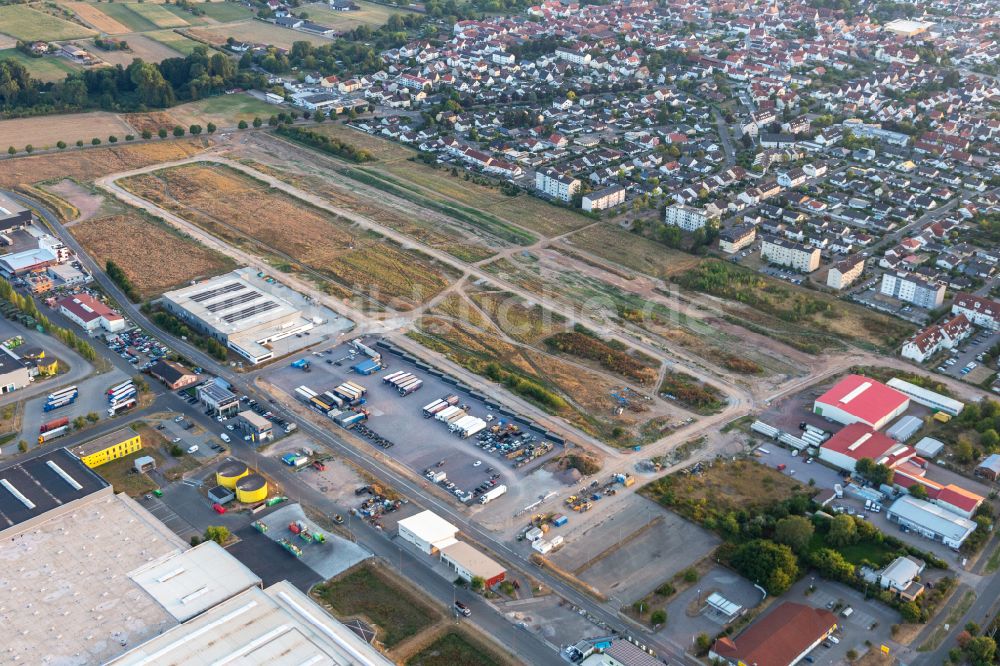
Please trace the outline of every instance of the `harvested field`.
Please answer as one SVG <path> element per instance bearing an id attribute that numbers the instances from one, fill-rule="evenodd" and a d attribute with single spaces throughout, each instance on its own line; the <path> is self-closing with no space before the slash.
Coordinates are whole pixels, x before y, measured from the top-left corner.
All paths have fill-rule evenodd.
<path id="1" fill-rule="evenodd" d="M 209 249 L 165 224 L 136 213 L 103 217 L 81 222 L 71 227 L 71 233 L 102 267 L 109 259 L 121 267 L 145 300 L 196 279 L 218 275 L 236 268 L 235 261 Z"/>
<path id="2" fill-rule="evenodd" d="M 412 591 L 412 586 L 403 584 L 379 566 L 367 563 L 360 565 L 344 574 L 314 588 L 312 593 L 323 604 L 332 609 L 339 619 L 362 618 L 378 627 L 377 640 L 388 649 L 417 634 L 441 619 L 442 615 L 438 610 Z"/>
<path id="3" fill-rule="evenodd" d="M 409 13 L 402 9 L 395 9 L 384 5 L 369 3 L 362 0 L 356 3 L 361 7 L 360 11 L 343 12 L 330 9 L 326 3 L 319 3 L 303 5 L 302 9 L 308 12 L 310 20 L 325 26 L 332 27 L 339 31 L 348 31 L 362 25 L 374 28 L 384 25 L 392 15 Z"/>
<path id="4" fill-rule="evenodd" d="M 20 183 L 33 183 L 69 177 L 84 182 L 117 172 L 189 157 L 205 149 L 204 140 L 179 140 L 128 146 L 124 145 L 72 151 L 60 154 L 28 156 L 5 160 L 0 171 L 0 186 L 13 187 Z M 43 126 L 57 118 L 78 117 L 82 116 L 52 116 L 23 119 L 28 122 L 36 121 Z M 2 121 L 0 128 L 4 128 L 8 123 L 21 121 Z M 86 117 L 92 114 L 81 114 Z"/>
<path id="5" fill-rule="evenodd" d="M 181 54 L 173 49 L 142 34 L 129 34 L 125 39 L 129 46 L 129 51 L 107 51 L 96 47 L 90 39 L 82 45 L 86 50 L 101 59 L 113 65 L 121 65 L 126 68 L 134 59 L 139 58 L 147 62 L 152 62 L 156 63 L 169 58 L 181 57 Z"/>
<path id="6" fill-rule="evenodd" d="M 72 114 L 12 119 L 0 121 L 0 146 L 5 148 L 12 145 L 20 149 L 30 143 L 37 149 L 53 147 L 61 140 L 71 145 L 78 139 L 82 139 L 89 143 L 90 138 L 99 137 L 106 140 L 109 135 L 116 135 L 121 138 L 132 132 L 132 128 L 117 115 L 111 113 L 98 111 L 79 114 Z M 34 182 L 41 179 L 33 179 L 25 182 Z"/>
<path id="7" fill-rule="evenodd" d="M 37 41 L 61 41 L 88 37 L 96 34 L 93 30 L 34 9 L 22 4 L 0 6 L 0 33 L 6 34 L 26 42 Z"/>
<path id="8" fill-rule="evenodd" d="M 170 129 L 179 124 L 173 116 L 166 112 L 147 112 L 143 113 L 125 114 L 123 117 L 127 123 L 133 127 L 137 133 L 148 130 L 155 135 L 160 128 Z"/>
<path id="9" fill-rule="evenodd" d="M 14 48 L 0 50 L 0 58 L 8 58 L 16 60 L 26 68 L 31 76 L 45 82 L 63 81 L 67 74 L 82 71 L 81 67 L 64 58 L 56 57 L 48 57 L 36 58 L 30 57 Z"/>
<path id="10" fill-rule="evenodd" d="M 162 30 L 158 31 L 145 33 L 144 36 L 168 47 L 178 52 L 183 55 L 189 55 L 193 52 L 194 48 L 201 45 L 199 42 L 188 38 L 171 30 Z"/>
<path id="11" fill-rule="evenodd" d="M 194 36 L 205 41 L 216 45 L 225 43 L 230 36 L 239 41 L 276 46 L 281 48 L 290 49 L 295 41 L 307 41 L 313 44 L 320 45 L 329 44 L 331 40 L 319 36 L 284 28 L 271 24 L 254 20 L 220 26 L 191 28 L 189 32 Z"/>
<path id="12" fill-rule="evenodd" d="M 132 28 L 105 14 L 98 5 L 85 2 L 66 2 L 63 6 L 69 9 L 83 22 L 99 32 L 114 35 L 132 32 Z"/>
<path id="13" fill-rule="evenodd" d="M 564 240 L 566 245 L 585 251 L 629 269 L 658 278 L 666 278 L 674 274 L 694 268 L 703 260 L 699 257 L 673 249 L 662 244 L 622 229 L 616 225 L 601 223 L 574 233 Z"/>
<path id="14" fill-rule="evenodd" d="M 126 32 L 134 33 L 137 32 L 143 32 L 157 29 L 157 25 L 132 9 L 136 6 L 136 4 L 115 2 L 113 3 L 102 3 L 99 7 L 99 11 L 111 19 L 130 28 Z"/>
<path id="15" fill-rule="evenodd" d="M 402 249 L 381 236 L 355 228 L 350 222 L 307 204 L 229 168 L 194 164 L 124 179 L 118 182 L 134 193 L 180 215 L 218 238 L 237 245 L 252 245 L 277 254 L 292 265 L 298 264 L 324 275 L 335 283 L 335 293 L 353 293 L 378 303 L 402 310 L 411 309 L 442 291 L 457 274 L 452 270 L 416 251 Z"/>
<path id="16" fill-rule="evenodd" d="M 205 18 L 222 23 L 228 23 L 248 19 L 253 16 L 253 12 L 245 5 L 233 2 L 204 2 L 197 5 L 199 10 L 205 12 Z M 177 14 L 192 24 L 205 19 L 202 17 L 196 17 L 177 6 L 166 6 L 168 10 Z"/>

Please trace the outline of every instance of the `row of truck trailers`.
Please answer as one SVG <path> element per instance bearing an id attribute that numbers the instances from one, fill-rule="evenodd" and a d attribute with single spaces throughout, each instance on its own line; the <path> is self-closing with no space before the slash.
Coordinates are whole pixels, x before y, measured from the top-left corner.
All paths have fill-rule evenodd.
<path id="1" fill-rule="evenodd" d="M 423 408 L 424 418 L 433 418 L 446 424 L 451 432 L 463 438 L 467 438 L 480 432 L 487 428 L 487 422 L 481 418 L 469 415 L 465 409 L 457 406 L 459 399 L 457 395 L 450 395 L 444 398 L 436 400 Z"/>
<path id="2" fill-rule="evenodd" d="M 331 418 L 340 426 L 350 429 L 368 419 L 368 411 L 361 407 L 366 401 L 367 388 L 353 382 L 347 381 L 330 390 L 320 394 L 306 386 L 300 386 L 295 389 L 295 393 L 298 398 L 313 410 Z"/>
<path id="3" fill-rule="evenodd" d="M 109 403 L 108 416 L 113 417 L 119 413 L 133 407 L 137 404 L 137 392 L 133 381 L 129 380 L 107 390 L 107 398 Z M 74 403 L 79 395 L 78 387 L 74 385 L 49 394 L 42 410 L 46 413 Z M 70 422 L 68 417 L 61 417 L 45 423 L 40 426 L 38 442 L 42 444 L 67 434 L 70 429 Z"/>

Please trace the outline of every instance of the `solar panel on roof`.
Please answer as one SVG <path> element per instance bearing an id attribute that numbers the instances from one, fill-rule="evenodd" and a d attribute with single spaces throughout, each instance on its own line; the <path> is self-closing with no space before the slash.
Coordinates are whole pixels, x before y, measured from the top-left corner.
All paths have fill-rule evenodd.
<path id="1" fill-rule="evenodd" d="M 280 304 L 274 301 L 267 301 L 267 302 L 255 305 L 236 312 L 225 315 L 220 318 L 225 322 L 231 324 L 249 318 L 258 314 L 282 307 Z"/>
<path id="2" fill-rule="evenodd" d="M 237 296 L 205 306 L 209 312 L 214 313 L 245 303 L 249 302 L 260 296 L 259 292 L 251 290 Z"/>
<path id="3" fill-rule="evenodd" d="M 189 299 L 199 303 L 219 295 L 230 293 L 241 290 L 246 287 L 242 283 L 234 282 L 220 287 L 200 292 L 189 297 Z"/>

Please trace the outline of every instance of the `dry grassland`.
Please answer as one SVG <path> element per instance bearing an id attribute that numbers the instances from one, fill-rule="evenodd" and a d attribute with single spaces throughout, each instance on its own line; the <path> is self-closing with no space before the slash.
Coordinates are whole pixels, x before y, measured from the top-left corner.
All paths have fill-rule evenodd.
<path id="1" fill-rule="evenodd" d="M 71 227 L 71 233 L 101 266 L 110 259 L 120 266 L 145 299 L 194 280 L 221 274 L 236 267 L 232 259 L 209 249 L 192 239 L 181 235 L 176 230 L 138 215 L 115 215 L 82 222 Z"/>
<path id="2" fill-rule="evenodd" d="M 179 124 L 173 116 L 166 112 L 147 112 L 145 113 L 124 114 L 123 119 L 139 133 L 147 130 L 151 132 L 155 135 L 159 129 L 163 128 L 168 130 Z"/>
<path id="3" fill-rule="evenodd" d="M 79 18 L 85 23 L 100 32 L 114 35 L 132 32 L 130 28 L 117 20 L 103 13 L 98 6 L 85 2 L 68 2 L 62 5 L 69 9 Z"/>
<path id="4" fill-rule="evenodd" d="M 470 293 L 470 298 L 488 315 L 494 324 L 508 336 L 517 341 L 531 345 L 537 345 L 544 339 L 555 333 L 566 329 L 566 320 L 563 316 L 546 309 L 539 305 L 530 306 L 522 299 L 508 292 L 490 292 L 482 291 Z"/>
<path id="5" fill-rule="evenodd" d="M 106 51 L 97 47 L 90 41 L 83 44 L 85 49 L 99 58 L 111 64 L 127 67 L 134 59 L 139 58 L 147 62 L 157 63 L 168 58 L 182 57 L 180 53 L 159 42 L 140 34 L 129 34 L 126 40 L 129 46 L 129 51 Z"/>
<path id="6" fill-rule="evenodd" d="M 61 140 L 71 145 L 77 140 L 81 139 L 88 143 L 92 137 L 99 137 L 105 142 L 110 135 L 116 135 L 121 139 L 126 134 L 132 133 L 131 127 L 115 114 L 104 112 L 90 112 L 86 113 L 11 119 L 0 121 L 0 147 L 4 150 L 9 146 L 13 146 L 19 150 L 30 143 L 37 149 L 56 147 L 56 143 Z"/>
<path id="7" fill-rule="evenodd" d="M 699 257 L 670 248 L 662 244 L 622 229 L 618 225 L 606 224 L 598 224 L 574 233 L 565 240 L 566 244 L 593 254 L 606 260 L 644 274 L 663 279 L 697 266 L 701 261 Z"/>
<path id="8" fill-rule="evenodd" d="M 86 183 L 100 177 L 153 164 L 177 160 L 192 156 L 204 150 L 207 144 L 206 140 L 180 140 L 92 149 L 74 150 L 59 154 L 28 156 L 5 160 L 0 171 L 0 186 L 11 187 L 21 183 L 31 183 L 66 178 L 72 178 Z M 51 117 L 25 119 L 43 123 L 53 121 Z M 0 122 L 1 129 L 9 121 Z"/>
<path id="9" fill-rule="evenodd" d="M 443 290 L 455 275 L 446 268 L 420 253 L 399 248 L 381 236 L 358 229 L 343 219 L 309 205 L 228 168 L 199 165 L 187 165 L 118 181 L 134 193 L 180 215 L 214 235 L 231 243 L 244 244 L 248 240 L 276 253 L 292 264 L 298 263 L 332 278 L 340 287 L 400 310 L 411 309 Z"/>

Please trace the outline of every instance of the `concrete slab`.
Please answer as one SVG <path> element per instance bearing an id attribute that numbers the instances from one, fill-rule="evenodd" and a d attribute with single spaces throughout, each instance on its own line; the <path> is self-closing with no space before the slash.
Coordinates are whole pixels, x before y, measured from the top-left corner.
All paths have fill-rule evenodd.
<path id="1" fill-rule="evenodd" d="M 324 580 L 332 578 L 372 555 L 368 550 L 352 542 L 330 533 L 316 525 L 306 517 L 301 505 L 296 503 L 287 505 L 266 515 L 259 520 L 270 528 L 264 535 L 272 541 L 276 542 L 281 538 L 287 539 L 303 550 L 300 561 L 319 575 Z M 308 526 L 310 531 L 323 533 L 326 539 L 325 543 L 308 543 L 290 531 L 287 526 L 294 521 L 300 521 Z M 285 554 L 275 546 L 275 555 Z"/>

